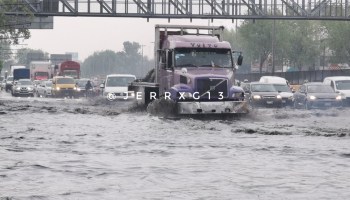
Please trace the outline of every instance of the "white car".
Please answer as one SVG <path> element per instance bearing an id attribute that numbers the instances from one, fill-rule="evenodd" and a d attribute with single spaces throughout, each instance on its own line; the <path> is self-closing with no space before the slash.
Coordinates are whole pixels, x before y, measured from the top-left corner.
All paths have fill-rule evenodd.
<path id="1" fill-rule="evenodd" d="M 293 93 L 290 87 L 289 86 L 288 81 L 284 78 L 276 76 L 262 76 L 259 81 L 259 82 L 264 83 L 268 83 L 273 84 L 273 85 L 279 93 L 279 94 L 282 98 L 282 105 L 287 106 L 287 105 L 292 106 L 294 103 Z"/>
<path id="2" fill-rule="evenodd" d="M 326 77 L 323 82 L 324 84 L 329 85 L 333 88 L 333 90 L 341 95 L 343 101 L 343 105 L 350 104 L 350 76 L 335 76 L 331 77 Z"/>
<path id="3" fill-rule="evenodd" d="M 38 86 L 37 84 L 36 92 L 36 96 L 39 97 L 48 97 L 52 95 L 51 90 L 52 92 L 52 81 L 42 81 Z"/>
<path id="4" fill-rule="evenodd" d="M 107 76 L 102 88 L 104 88 L 103 95 L 111 100 L 122 99 L 133 99 L 135 98 L 134 93 L 133 91 L 128 91 L 128 85 L 132 82 L 136 80 L 136 76 L 135 75 L 127 74 L 110 74 L 112 75 L 107 75 Z"/>

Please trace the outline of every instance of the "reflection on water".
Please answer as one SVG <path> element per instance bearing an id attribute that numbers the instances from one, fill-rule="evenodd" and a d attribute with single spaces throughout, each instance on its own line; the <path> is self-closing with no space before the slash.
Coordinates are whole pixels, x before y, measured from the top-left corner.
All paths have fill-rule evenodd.
<path id="1" fill-rule="evenodd" d="M 350 164 L 349 125 L 348 109 L 344 110 L 311 111 L 284 109 L 258 109 L 245 118 L 226 120 L 197 120 L 188 118 L 176 120 L 155 117 L 143 112 L 126 112 L 124 104 L 106 105 L 81 99 L 77 100 L 35 99 L 6 99 L 0 99 L 0 199 L 347 199 L 350 195 Z"/>

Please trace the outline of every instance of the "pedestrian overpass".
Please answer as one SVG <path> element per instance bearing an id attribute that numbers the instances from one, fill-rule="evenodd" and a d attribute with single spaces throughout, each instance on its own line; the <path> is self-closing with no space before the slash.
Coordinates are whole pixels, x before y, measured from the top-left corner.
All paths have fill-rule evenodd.
<path id="1" fill-rule="evenodd" d="M 148 19 L 153 18 L 162 18 L 169 19 L 180 18 L 192 20 L 193 19 L 278 19 L 317 20 L 349 20 L 349 0 L 16 0 L 9 10 L 4 11 L 8 15 L 23 15 L 28 14 L 17 8 L 24 7 L 30 10 L 36 17 L 59 16 L 78 17 L 82 16 L 87 17 L 127 17 L 144 18 Z M 0 11 L 3 6 L 1 2 Z"/>

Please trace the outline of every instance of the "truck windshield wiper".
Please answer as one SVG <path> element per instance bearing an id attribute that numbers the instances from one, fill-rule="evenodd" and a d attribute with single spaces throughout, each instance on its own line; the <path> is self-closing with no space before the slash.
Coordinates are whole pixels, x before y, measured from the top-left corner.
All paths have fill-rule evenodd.
<path id="1" fill-rule="evenodd" d="M 191 64 L 182 64 L 180 65 L 176 65 L 176 67 L 182 67 L 186 66 L 193 67 L 199 67 L 197 65 Z"/>
<path id="2" fill-rule="evenodd" d="M 224 68 L 222 66 L 214 64 L 215 65 L 210 64 L 206 64 L 204 65 L 199 66 L 202 67 L 213 67 Z"/>

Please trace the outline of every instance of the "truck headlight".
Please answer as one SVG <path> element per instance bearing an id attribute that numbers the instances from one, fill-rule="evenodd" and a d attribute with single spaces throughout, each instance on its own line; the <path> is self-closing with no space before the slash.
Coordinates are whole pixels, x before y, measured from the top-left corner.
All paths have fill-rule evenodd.
<path id="1" fill-rule="evenodd" d="M 311 100 L 315 100 L 317 98 L 314 96 L 309 96 L 310 101 Z"/>
<path id="2" fill-rule="evenodd" d="M 342 100 L 342 96 L 338 96 L 337 95 L 336 100 Z"/>
<path id="3" fill-rule="evenodd" d="M 282 96 L 281 95 L 277 95 L 276 98 L 278 99 L 282 99 Z"/>
<path id="4" fill-rule="evenodd" d="M 254 95 L 253 98 L 254 99 L 259 100 L 257 99 L 261 99 L 261 96 L 259 95 Z"/>

